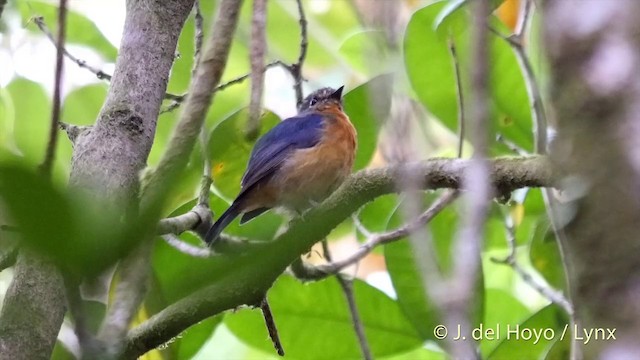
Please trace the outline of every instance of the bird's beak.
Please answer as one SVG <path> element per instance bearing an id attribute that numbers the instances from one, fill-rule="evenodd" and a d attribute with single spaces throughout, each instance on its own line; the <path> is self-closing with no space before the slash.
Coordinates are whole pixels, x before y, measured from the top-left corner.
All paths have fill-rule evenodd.
<path id="1" fill-rule="evenodd" d="M 334 99 L 340 101 L 342 96 L 342 93 L 344 86 L 342 86 L 339 88 L 329 96 L 331 97 L 329 98 Z"/>

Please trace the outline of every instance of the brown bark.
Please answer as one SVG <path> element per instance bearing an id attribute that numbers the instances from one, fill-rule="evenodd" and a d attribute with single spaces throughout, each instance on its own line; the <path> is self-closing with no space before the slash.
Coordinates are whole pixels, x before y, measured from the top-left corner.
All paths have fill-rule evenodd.
<path id="1" fill-rule="evenodd" d="M 582 348 L 586 358 L 637 358 L 640 354 L 637 337 L 640 332 L 640 306 L 638 302 L 640 291 L 640 159 L 640 47 L 640 24 L 637 20 L 640 15 L 640 3 L 634 0 L 599 1 L 557 0 L 545 2 L 545 36 L 553 76 L 551 97 L 557 116 L 558 138 L 553 145 L 552 160 L 567 173 L 563 181 L 567 203 L 561 215 L 567 237 L 566 251 L 569 263 L 569 282 L 579 324 L 578 330 L 594 328 L 615 329 L 616 339 L 591 341 Z"/>

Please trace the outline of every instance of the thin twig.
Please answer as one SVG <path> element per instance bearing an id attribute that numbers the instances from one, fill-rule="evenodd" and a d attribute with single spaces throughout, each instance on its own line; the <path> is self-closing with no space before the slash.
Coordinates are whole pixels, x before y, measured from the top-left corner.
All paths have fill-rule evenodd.
<path id="1" fill-rule="evenodd" d="M 60 0 L 58 11 L 58 35 L 55 43 L 57 50 L 56 54 L 55 77 L 54 84 L 53 105 L 48 143 L 44 160 L 40 167 L 40 169 L 45 175 L 49 177 L 52 171 L 56 148 L 61 106 L 61 97 L 62 75 L 64 62 L 63 51 L 65 42 L 66 30 L 67 0 Z"/>
<path id="2" fill-rule="evenodd" d="M 474 151 L 471 164 L 463 180 L 463 187 L 467 190 L 465 209 L 459 230 L 453 245 L 456 260 L 453 265 L 452 275 L 448 280 L 448 287 L 450 291 L 450 299 L 443 304 L 446 325 L 450 328 L 460 327 L 464 336 L 471 338 L 471 330 L 470 305 L 473 301 L 478 269 L 481 265 L 482 236 L 492 192 L 489 164 L 487 160 L 488 146 L 489 108 L 488 80 L 489 76 L 488 23 L 488 16 L 490 12 L 489 0 L 476 0 L 474 4 L 472 19 L 473 24 L 472 45 L 471 92 L 471 128 L 470 138 Z M 458 342 L 449 337 L 448 344 L 454 358 L 476 358 L 476 352 L 472 343 L 466 341 Z"/>
<path id="3" fill-rule="evenodd" d="M 200 2 L 199 0 L 195 0 L 194 5 L 194 12 L 195 34 L 195 38 L 194 63 L 192 71 L 192 77 L 195 76 L 196 71 L 200 61 L 200 57 L 203 41 L 204 36 L 203 23 L 203 17 L 201 13 Z"/>
<path id="4" fill-rule="evenodd" d="M 326 274 L 335 274 L 343 269 L 356 263 L 365 257 L 375 248 L 381 245 L 391 243 L 404 238 L 418 229 L 423 227 L 428 223 L 439 213 L 459 196 L 459 192 L 455 190 L 451 190 L 444 193 L 425 211 L 413 220 L 398 228 L 384 233 L 372 234 L 365 243 L 362 244 L 358 250 L 345 259 L 316 266 L 319 271 Z"/>
<path id="5" fill-rule="evenodd" d="M 202 258 L 206 258 L 218 255 L 216 253 L 211 251 L 208 247 L 205 248 L 192 245 L 181 240 L 173 234 L 165 234 L 160 237 L 169 245 L 175 249 L 181 252 L 190 256 Z"/>
<path id="6" fill-rule="evenodd" d="M 521 3 L 521 9 L 520 13 L 518 17 L 518 21 L 514 30 L 514 35 L 515 35 L 521 38 L 525 32 L 529 23 L 530 15 L 532 14 L 532 10 L 533 0 L 523 0 Z"/>
<path id="7" fill-rule="evenodd" d="M 281 343 L 276 325 L 266 296 L 265 296 L 260 304 L 260 308 L 262 312 L 269 335 L 272 341 L 273 345 L 277 352 L 281 356 L 285 355 L 284 349 Z"/>
<path id="8" fill-rule="evenodd" d="M 198 232 L 198 227 L 203 227 L 207 229 L 211 226 L 211 212 L 207 204 L 196 204 L 189 212 L 173 217 L 160 220 L 158 224 L 156 233 L 159 235 L 170 234 L 180 234 L 186 231 L 193 231 Z"/>
<path id="9" fill-rule="evenodd" d="M 372 232 L 368 229 L 366 227 L 362 222 L 359 217 L 359 211 L 357 214 L 353 214 L 351 218 L 357 230 L 367 238 L 370 238 L 374 236 L 374 233 Z"/>
<path id="10" fill-rule="evenodd" d="M 305 281 L 316 281 L 338 273 L 349 266 L 356 264 L 362 259 L 366 257 L 372 250 L 379 246 L 394 242 L 402 239 L 422 228 L 447 206 L 459 197 L 459 191 L 455 190 L 449 190 L 444 193 L 437 199 L 432 204 L 428 209 L 411 221 L 402 226 L 390 231 L 382 233 L 374 233 L 368 232 L 367 241 L 360 245 L 358 249 L 345 259 L 334 261 L 330 261 L 326 264 L 312 265 L 298 259 L 291 264 L 290 269 L 294 276 L 299 279 Z"/>
<path id="11" fill-rule="evenodd" d="M 356 302 L 355 301 L 354 292 L 351 280 L 346 279 L 344 274 L 336 274 L 336 278 L 340 285 L 347 301 L 348 306 L 351 317 L 353 327 L 358 339 L 359 344 L 363 359 L 368 360 L 373 359 L 369 344 L 367 340 L 363 325 L 360 317 Z M 329 262 L 332 262 L 332 259 L 326 238 L 322 240 L 322 246 L 325 259 Z"/>
<path id="12" fill-rule="evenodd" d="M 69 52 L 67 50 L 65 47 L 59 48 L 51 32 L 44 21 L 44 18 L 40 16 L 32 17 L 34 23 L 38 26 L 38 27 L 55 46 L 59 50 L 61 49 L 64 55 L 69 59 L 75 63 L 81 68 L 83 68 L 94 74 L 98 79 L 110 81 L 112 76 L 99 69 L 87 64 L 87 62 L 76 57 Z"/>
<path id="13" fill-rule="evenodd" d="M 112 75 L 87 63 L 86 61 L 78 58 L 72 54 L 63 46 L 59 47 L 51 32 L 44 21 L 44 17 L 38 16 L 33 17 L 33 21 L 58 50 L 61 50 L 63 55 L 76 64 L 81 68 L 83 68 L 94 74 L 99 80 L 104 80 L 111 81 Z M 165 93 L 164 99 L 180 102 L 184 101 L 184 95 L 177 95 L 169 93 Z"/>
<path id="14" fill-rule="evenodd" d="M 299 14 L 300 34 L 300 53 L 297 62 L 289 66 L 288 68 L 294 78 L 294 88 L 296 95 L 296 102 L 298 109 L 303 102 L 302 79 L 303 81 L 302 72 L 302 68 L 306 57 L 308 45 L 307 22 L 302 2 L 302 0 L 296 0 Z"/>
<path id="15" fill-rule="evenodd" d="M 243 82 L 247 79 L 251 77 L 251 73 L 242 75 L 227 82 L 221 84 L 212 90 L 213 93 L 215 93 L 223 90 L 230 86 L 238 84 Z M 162 113 L 171 112 L 180 106 L 185 100 L 188 94 L 187 93 L 180 95 L 172 95 L 174 102 L 167 107 L 160 112 Z M 281 66 L 286 69 L 288 69 L 288 65 L 284 64 L 281 60 L 276 60 L 265 65 L 264 70 L 265 71 L 270 68 L 277 66 Z M 166 95 L 164 99 L 167 99 Z"/>
<path id="16" fill-rule="evenodd" d="M 503 264 L 511 267 L 522 279 L 526 283 L 547 299 L 562 308 L 571 316 L 574 314 L 573 306 L 562 294 L 562 293 L 550 287 L 545 286 L 537 281 L 525 270 L 521 267 L 517 261 L 517 245 L 513 218 L 508 211 L 505 211 L 504 221 L 509 249 L 509 253 L 504 259 L 490 258 L 494 263 Z"/>
<path id="17" fill-rule="evenodd" d="M 206 208 L 209 215 L 208 223 L 201 226 L 203 231 L 197 231 L 203 240 L 206 233 L 211 225 L 211 212 L 209 209 L 209 195 L 212 182 L 211 173 L 211 160 L 208 153 L 209 132 L 206 126 L 206 122 L 203 122 L 200 132 L 200 136 L 199 140 L 201 145 L 201 150 L 203 161 L 203 173 L 200 185 L 200 189 L 198 197 L 198 205 L 202 208 Z M 195 15 L 194 16 L 196 32 L 195 33 L 195 41 L 194 64 L 192 71 L 192 79 L 195 77 L 200 63 L 200 57 L 204 33 L 203 26 L 203 19 L 201 12 L 199 0 L 196 0 L 194 4 Z M 170 107 L 174 106 L 177 107 L 182 102 L 174 102 Z"/>
<path id="18" fill-rule="evenodd" d="M 523 76 L 528 94 L 531 100 L 532 113 L 534 125 L 535 147 L 535 152 L 541 154 L 545 154 L 547 150 L 547 128 L 548 124 L 541 93 L 531 62 L 525 50 L 524 43 L 525 32 L 533 11 L 533 0 L 523 0 L 522 5 L 522 9 L 516 29 L 515 33 L 510 36 L 506 36 L 494 28 L 489 26 L 488 28 L 492 33 L 506 41 L 512 47 L 523 72 Z"/>
<path id="19" fill-rule="evenodd" d="M 454 69 L 454 73 L 456 81 L 458 104 L 458 144 L 457 157 L 461 158 L 463 153 L 463 147 L 465 135 L 465 120 L 464 111 L 465 107 L 464 103 L 464 99 L 459 60 L 457 54 L 456 47 L 452 36 L 449 41 L 449 47 L 450 53 L 452 57 Z"/>
<path id="20" fill-rule="evenodd" d="M 267 8 L 266 4 L 267 0 L 254 0 L 251 27 L 251 47 L 250 51 L 251 75 L 251 91 L 249 107 L 249 114 L 245 134 L 247 139 L 253 140 L 258 136 L 260 128 L 260 118 L 262 110 L 262 103 L 264 84 L 264 76 L 265 72 L 264 59 L 267 45 L 266 40 L 266 14 Z"/>

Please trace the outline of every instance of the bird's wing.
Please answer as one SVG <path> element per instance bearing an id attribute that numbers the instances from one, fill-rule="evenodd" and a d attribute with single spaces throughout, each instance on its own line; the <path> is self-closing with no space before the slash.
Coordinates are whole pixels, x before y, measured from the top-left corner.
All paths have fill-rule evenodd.
<path id="1" fill-rule="evenodd" d="M 312 113 L 289 118 L 281 122 L 260 138 L 254 147 L 246 170 L 241 182 L 242 188 L 241 194 L 250 189 L 261 180 L 270 175 L 279 168 L 282 164 L 290 155 L 294 150 L 313 147 L 321 140 L 324 122 L 321 115 Z"/>

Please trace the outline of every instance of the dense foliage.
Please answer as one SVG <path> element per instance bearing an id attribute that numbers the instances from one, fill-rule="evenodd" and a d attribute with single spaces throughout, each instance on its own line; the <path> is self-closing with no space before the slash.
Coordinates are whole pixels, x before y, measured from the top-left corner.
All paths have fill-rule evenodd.
<path id="1" fill-rule="evenodd" d="M 395 103 L 399 97 L 427 110 L 414 112 L 405 135 L 417 148 L 414 160 L 457 154 L 459 126 L 459 93 L 469 94 L 470 44 L 470 16 L 464 1 L 403 1 L 401 7 L 412 12 L 401 35 L 394 41 L 383 30 L 363 23 L 351 2 L 304 0 L 309 25 L 309 49 L 303 70 L 306 91 L 322 86 L 346 84 L 345 109 L 357 129 L 359 146 L 354 171 L 391 162 L 382 149 L 397 146 L 389 135 Z M 9 83 L 0 89 L 0 185 L 2 207 L 10 216 L 0 218 L 21 228 L 24 242 L 53 256 L 58 263 L 85 277 L 104 271 L 132 247 L 130 240 L 139 235 L 137 227 L 113 228 L 112 216 L 96 210 L 65 190 L 73 148 L 62 132 L 57 146 L 53 185 L 41 179 L 35 170 L 46 149 L 51 108 L 50 94 L 42 84 L 29 80 L 29 74 L 15 74 Z M 533 278 L 533 282 L 564 291 L 565 279 L 559 252 L 547 220 L 541 189 L 522 189 L 513 193 L 509 203 L 493 203 L 487 224 L 473 317 L 477 326 L 506 329 L 507 325 L 556 331 L 552 340 L 480 339 L 478 343 L 483 359 L 521 358 L 552 359 L 568 350 L 569 339 L 560 340 L 568 316 L 524 281 L 510 266 L 494 261 L 510 254 L 508 223 L 513 225 L 518 262 Z M 374 358 L 399 359 L 446 359 L 433 328 L 442 321 L 427 294 L 419 267 L 408 241 L 401 240 L 375 250 L 369 259 L 374 271 L 359 272 L 354 284 L 355 299 Z M 304 284 L 289 275 L 282 275 L 267 294 L 287 357 L 305 359 L 332 359 L 359 358 L 360 350 L 343 293 L 335 278 Z M 254 142 L 245 137 L 250 86 L 247 80 L 218 91 L 205 123 L 209 136 L 205 152 L 198 143 L 186 171 L 174 185 L 164 212 L 166 216 L 181 214 L 193 207 L 201 178 L 203 153 L 210 158 L 214 183 L 210 197 L 213 214 L 221 214 L 239 189 L 239 181 Z M 490 36 L 491 156 L 525 154 L 534 152 L 534 128 L 526 76 L 509 41 L 493 32 Z M 204 320 L 145 357 L 169 359 L 208 358 L 277 358 L 258 309 L 243 308 Z M 153 256 L 153 276 L 150 289 L 133 327 L 173 303 L 216 280 L 220 273 L 238 271 L 219 258 L 194 258 L 157 239 Z M 267 60 L 296 61 L 300 45 L 298 15 L 294 0 L 268 1 L 267 32 Z M 83 76 L 88 85 L 70 88 L 64 98 L 62 121 L 76 125 L 93 125 L 110 85 L 86 70 Z M 118 50 L 81 11 L 71 10 L 68 19 L 67 48 L 91 50 L 106 64 L 115 62 Z M 395 228 L 406 221 L 401 210 L 405 195 L 385 195 L 364 206 L 356 215 L 368 231 L 379 232 Z M 453 204 L 436 216 L 427 227 L 436 247 L 438 267 L 446 273 L 456 255 L 451 246 L 460 220 L 459 204 Z M 276 67 L 267 72 L 281 83 L 267 87 L 268 94 L 261 122 L 261 134 L 292 112 L 295 102 L 288 74 Z M 40 15 L 55 34 L 57 6 L 43 0 L 17 3 L 5 9 L 4 19 L 20 17 L 29 34 L 20 34 L 21 42 L 39 42 L 45 37 L 30 19 Z M 188 90 L 194 58 L 195 19 L 189 18 L 182 32 L 167 92 L 180 95 Z M 251 1 L 245 1 L 223 82 L 248 74 Z M 236 222 L 226 229 L 229 234 L 269 242 L 287 220 L 278 213 L 268 213 L 241 227 Z M 159 160 L 179 115 L 180 107 L 160 114 L 148 165 L 152 168 Z M 329 242 L 343 244 L 365 239 L 366 233 L 350 218 L 332 232 Z M 85 300 L 93 324 L 99 324 L 109 305 L 99 301 Z M 506 37 L 512 32 L 512 25 L 494 15 L 491 26 Z M 537 58 L 537 12 L 526 45 Z M 201 1 L 206 30 L 213 18 L 215 1 Z M 53 359 L 72 358 L 61 335 Z M 202 241 L 191 232 L 180 234 L 180 240 L 199 246 Z M 6 289 L 12 272 L 5 269 L 0 276 L 0 289 Z M 546 79 L 542 61 L 534 65 L 537 79 Z M 424 194 L 425 207 L 439 195 L 439 191 Z M 0 247 L 15 237 L 4 232 L 0 234 Z M 336 248 L 334 258 L 344 257 L 351 251 Z M 51 59 L 42 59 L 42 66 L 50 67 Z M 464 155 L 472 153 L 469 144 L 465 144 Z M 112 287 L 120 280 L 115 274 Z M 11 40 L 11 32 L 1 36 Z M 11 46 L 0 51 L 11 53 Z M 458 75 L 463 86 L 457 87 Z"/>

